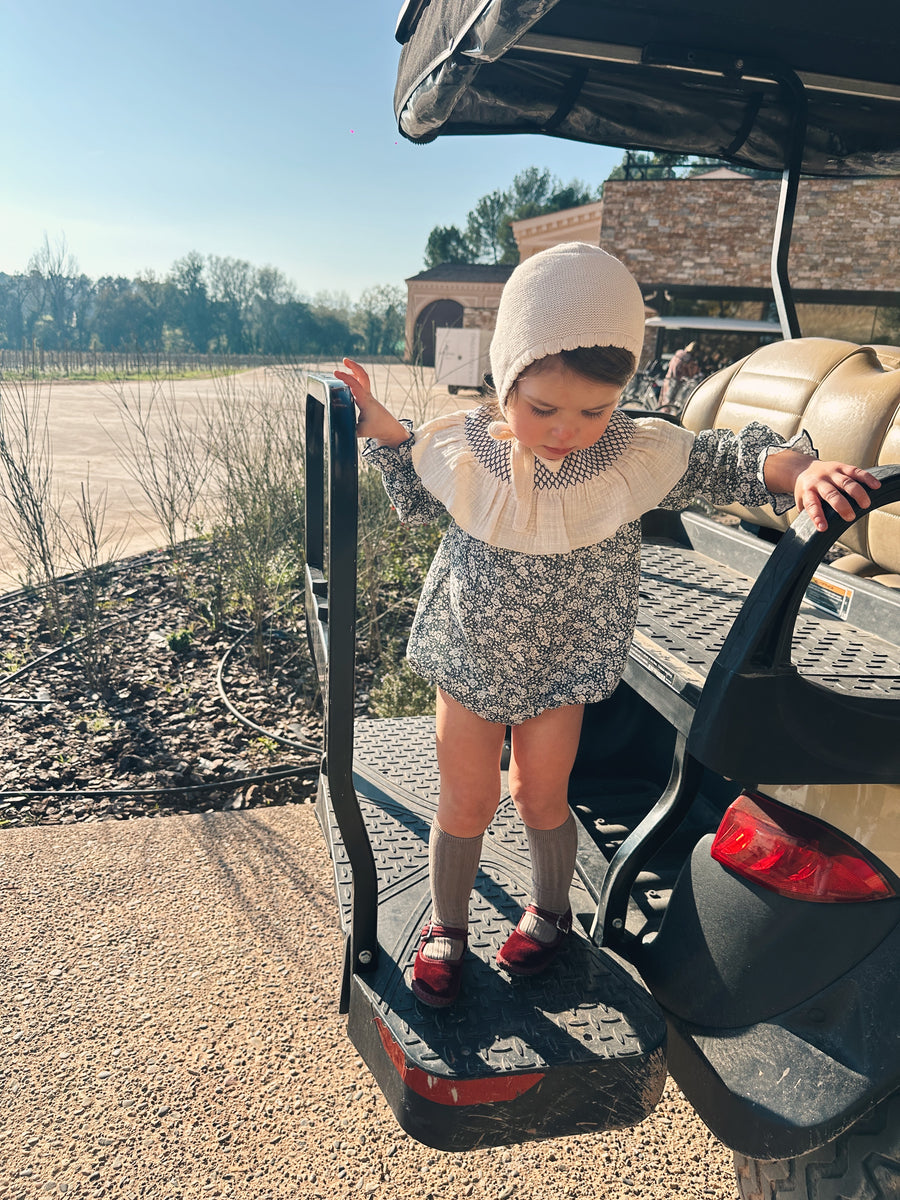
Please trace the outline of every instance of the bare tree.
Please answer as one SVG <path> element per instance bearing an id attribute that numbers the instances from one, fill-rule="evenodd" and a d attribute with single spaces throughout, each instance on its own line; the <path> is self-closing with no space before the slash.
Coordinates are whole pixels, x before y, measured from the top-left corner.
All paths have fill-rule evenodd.
<path id="1" fill-rule="evenodd" d="M 60 345 L 68 345 L 75 327 L 75 304 L 78 291 L 84 286 L 80 281 L 77 260 L 69 253 L 65 237 L 61 235 L 52 246 L 45 231 L 42 246 L 33 254 L 29 262 L 29 271 L 40 280 L 43 314 L 51 320 L 55 338 Z"/>
<path id="2" fill-rule="evenodd" d="M 60 543 L 60 515 L 53 489 L 53 462 L 48 419 L 49 404 L 44 399 L 40 385 L 32 387 L 19 383 L 4 383 L 0 392 L 0 498 L 4 503 L 0 518 L 13 545 L 17 546 L 24 583 L 39 589 L 43 595 L 48 618 L 55 636 L 62 632 L 63 619 L 58 581 L 58 559 Z"/>
<path id="3" fill-rule="evenodd" d="M 123 466 L 138 485 L 165 534 L 168 547 L 175 561 L 183 541 L 197 532 L 202 522 L 201 504 L 212 467 L 211 449 L 206 434 L 209 418 L 205 410 L 186 415 L 177 405 L 163 381 L 153 380 L 149 386 L 119 384 L 114 385 L 123 431 L 122 438 L 115 441 Z"/>

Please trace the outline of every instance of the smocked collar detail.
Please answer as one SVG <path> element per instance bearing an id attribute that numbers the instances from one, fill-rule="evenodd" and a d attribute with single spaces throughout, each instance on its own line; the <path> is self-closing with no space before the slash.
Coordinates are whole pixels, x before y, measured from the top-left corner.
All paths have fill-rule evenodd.
<path id="1" fill-rule="evenodd" d="M 560 461 L 550 463 L 534 454 L 534 490 L 542 490 L 571 487 L 589 480 L 603 473 L 618 460 L 636 434 L 634 424 L 625 414 L 617 410 L 613 415 L 601 439 L 586 449 L 573 452 Z M 466 414 L 464 425 L 466 442 L 475 459 L 494 477 L 508 484 L 512 479 L 514 454 L 517 444 L 514 440 L 496 440 L 487 430 L 494 418 L 487 407 L 480 407 Z"/>

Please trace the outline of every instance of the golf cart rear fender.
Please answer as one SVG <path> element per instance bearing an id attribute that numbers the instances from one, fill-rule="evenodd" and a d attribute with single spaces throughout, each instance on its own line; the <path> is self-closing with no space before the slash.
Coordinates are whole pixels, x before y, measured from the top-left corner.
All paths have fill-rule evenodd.
<path id="1" fill-rule="evenodd" d="M 892 935 L 900 941 L 900 898 L 856 903 L 817 903 L 785 897 L 742 878 L 711 858 L 711 834 L 697 844 L 679 877 L 658 934 L 642 954 L 640 967 L 656 999 L 667 1011 L 692 1023 L 708 1027 L 735 1028 L 770 1019 L 806 1002 L 865 961 Z M 900 987 L 900 952 L 892 970 Z"/>
<path id="2" fill-rule="evenodd" d="M 782 1158 L 803 1154 L 834 1139 L 900 1085 L 900 1031 L 896 1019 L 896 999 L 900 985 L 900 900 L 848 904 L 823 904 L 787 899 L 739 879 L 709 856 L 710 837 L 700 841 L 678 882 L 659 935 L 641 958 L 641 971 L 669 1021 L 669 1071 L 705 1123 L 728 1147 L 754 1158 Z"/>

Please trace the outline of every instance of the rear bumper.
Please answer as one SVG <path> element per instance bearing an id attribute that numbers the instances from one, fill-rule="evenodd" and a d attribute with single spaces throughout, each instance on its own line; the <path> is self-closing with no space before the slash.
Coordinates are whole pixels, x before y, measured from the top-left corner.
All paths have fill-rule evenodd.
<path id="1" fill-rule="evenodd" d="M 651 990 L 667 1014 L 669 1070 L 703 1121 L 729 1147 L 752 1158 L 771 1159 L 797 1156 L 826 1144 L 867 1113 L 880 1100 L 900 1087 L 900 932 L 896 901 L 837 906 L 788 901 L 744 884 L 710 860 L 703 841 L 695 851 L 692 869 L 681 877 L 660 935 L 657 953 L 647 948 Z M 682 975 L 676 979 L 671 955 L 680 936 Z M 688 990 L 687 977 L 693 977 L 694 996 Z M 730 938 L 721 932 L 723 923 L 731 927 Z"/>
<path id="2" fill-rule="evenodd" d="M 778 1023 L 770 1022 L 737 1030 L 704 1030 L 670 1017 L 668 1049 L 669 1069 L 685 1096 L 717 1138 L 732 1149 L 754 1159 L 778 1159 L 799 1156 L 832 1140 L 863 1116 L 899 1083 L 896 1071 L 880 1073 L 880 1079 L 853 1069 Z"/>

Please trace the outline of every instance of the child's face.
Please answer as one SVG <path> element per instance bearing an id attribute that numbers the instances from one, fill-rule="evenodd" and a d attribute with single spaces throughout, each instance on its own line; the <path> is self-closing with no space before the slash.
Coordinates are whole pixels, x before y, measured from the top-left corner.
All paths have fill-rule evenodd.
<path id="1" fill-rule="evenodd" d="M 568 370 L 560 364 L 554 364 L 534 373 L 526 373 L 518 382 L 507 403 L 507 421 L 518 441 L 546 460 L 561 460 L 574 451 L 588 448 L 602 438 L 624 389 L 619 385 L 593 381 Z"/>

